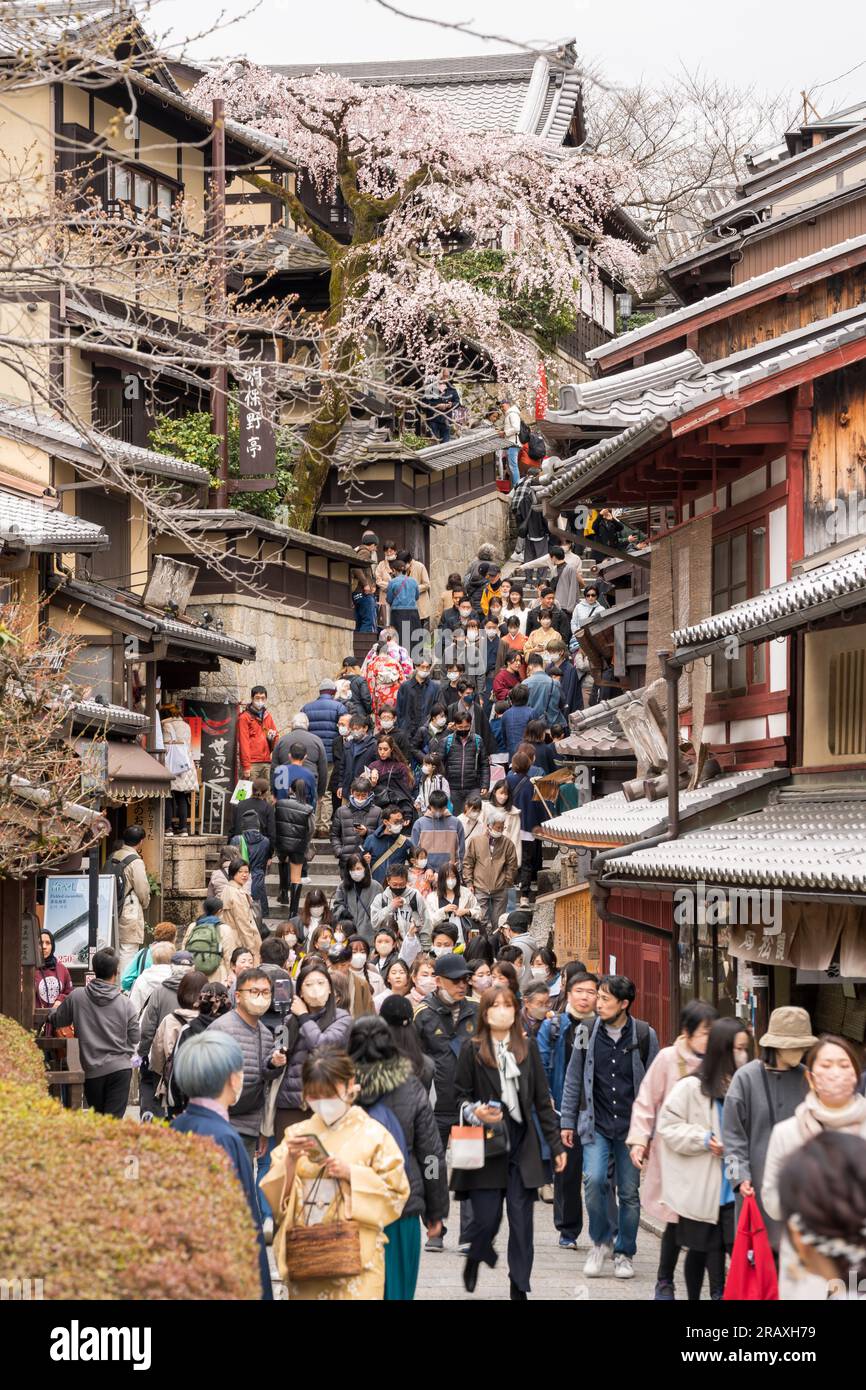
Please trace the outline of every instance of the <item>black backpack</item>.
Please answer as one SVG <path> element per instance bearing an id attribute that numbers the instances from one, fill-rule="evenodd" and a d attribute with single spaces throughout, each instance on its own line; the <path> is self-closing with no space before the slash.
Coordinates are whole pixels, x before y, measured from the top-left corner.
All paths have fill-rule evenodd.
<path id="1" fill-rule="evenodd" d="M 125 881 L 125 868 L 139 856 L 133 851 L 119 860 L 112 857 L 107 861 L 106 869 L 114 876 L 116 885 L 115 894 L 116 911 L 119 919 L 121 915 L 125 900 L 131 891 Z"/>
<path id="2" fill-rule="evenodd" d="M 521 420 L 518 433 L 518 439 L 520 444 L 524 445 L 528 443 L 530 439 L 530 430 L 525 421 Z"/>
<path id="3" fill-rule="evenodd" d="M 527 451 L 530 459 L 534 461 L 541 461 L 546 457 L 547 451 L 544 439 L 538 433 L 530 432 L 528 436 L 527 447 Z"/>

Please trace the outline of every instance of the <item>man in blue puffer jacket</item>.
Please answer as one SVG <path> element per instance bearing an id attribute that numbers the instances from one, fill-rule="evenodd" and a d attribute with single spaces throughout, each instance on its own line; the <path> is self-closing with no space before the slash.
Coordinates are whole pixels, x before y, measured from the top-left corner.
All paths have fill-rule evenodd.
<path id="1" fill-rule="evenodd" d="M 309 731 L 321 739 L 326 751 L 328 764 L 332 764 L 332 745 L 337 732 L 338 719 L 348 713 L 346 706 L 334 698 L 336 686 L 333 680 L 327 679 L 320 682 L 318 698 L 304 705 L 301 712 L 307 716 L 309 721 Z"/>

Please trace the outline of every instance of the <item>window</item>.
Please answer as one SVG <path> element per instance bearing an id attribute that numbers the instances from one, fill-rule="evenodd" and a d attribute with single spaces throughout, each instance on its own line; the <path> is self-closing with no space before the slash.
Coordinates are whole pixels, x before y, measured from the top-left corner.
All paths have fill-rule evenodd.
<path id="1" fill-rule="evenodd" d="M 720 613 L 761 592 L 767 585 L 767 532 L 765 524 L 756 522 L 716 541 L 713 547 L 712 576 L 712 613 Z M 714 653 L 712 660 L 712 688 L 714 692 L 741 693 L 766 684 L 767 676 L 766 642 L 732 650 L 724 648 Z"/>
<path id="2" fill-rule="evenodd" d="M 114 657 L 112 645 L 92 643 L 82 646 L 72 658 L 68 666 L 69 684 L 79 692 L 82 698 L 91 698 L 100 695 L 108 702 L 113 701 L 113 673 Z"/>
<path id="3" fill-rule="evenodd" d="M 131 212 L 142 220 L 156 217 L 163 226 L 170 226 L 174 215 L 174 205 L 178 192 L 177 186 L 149 172 L 114 163 L 109 166 L 108 179 L 108 205 L 110 210 Z"/>

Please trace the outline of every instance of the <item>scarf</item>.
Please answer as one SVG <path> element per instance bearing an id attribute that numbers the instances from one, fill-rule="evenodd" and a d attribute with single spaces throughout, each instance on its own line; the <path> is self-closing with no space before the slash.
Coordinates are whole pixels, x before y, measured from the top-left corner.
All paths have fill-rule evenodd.
<path id="1" fill-rule="evenodd" d="M 502 1100 L 515 1123 L 521 1123 L 523 1118 L 520 1107 L 517 1081 L 520 1075 L 520 1068 L 505 1039 L 496 1044 L 496 1054 L 501 1086 Z"/>
<path id="2" fill-rule="evenodd" d="M 798 1106 L 795 1112 L 799 1127 L 804 1136 L 804 1142 L 826 1130 L 837 1130 L 850 1132 L 862 1136 L 866 1123 L 866 1097 L 858 1094 L 854 1096 L 849 1104 L 843 1108 L 828 1108 L 823 1105 L 816 1094 L 811 1089 L 802 1103 Z"/>

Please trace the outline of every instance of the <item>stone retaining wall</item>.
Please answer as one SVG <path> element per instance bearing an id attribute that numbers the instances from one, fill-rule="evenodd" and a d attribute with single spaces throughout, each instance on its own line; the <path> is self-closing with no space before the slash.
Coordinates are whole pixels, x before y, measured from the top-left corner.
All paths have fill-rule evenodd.
<path id="1" fill-rule="evenodd" d="M 447 522 L 444 527 L 430 527 L 430 562 L 431 591 L 434 606 L 445 588 L 449 574 L 453 571 L 465 575 L 480 546 L 486 543 L 494 545 L 499 556 L 504 561 L 508 544 L 510 515 L 505 496 L 497 491 L 481 499 L 466 503 L 456 503 L 448 512 L 436 512 L 436 518 Z"/>
<path id="2" fill-rule="evenodd" d="M 334 678 L 353 647 L 354 618 L 325 615 L 251 595 L 225 595 L 209 599 L 207 605 L 190 605 L 191 613 L 208 608 L 222 619 L 226 633 L 256 645 L 256 660 L 239 664 L 224 659 L 218 672 L 201 672 L 199 685 L 177 693 L 196 699 L 247 703 L 252 685 L 264 684 L 269 692 L 269 708 L 281 733 L 289 727 L 290 720 L 303 704 L 317 697 L 320 680 L 326 677 Z"/>

